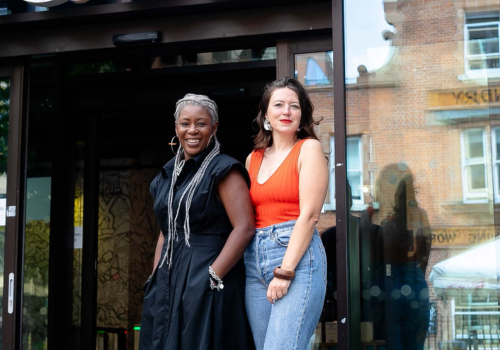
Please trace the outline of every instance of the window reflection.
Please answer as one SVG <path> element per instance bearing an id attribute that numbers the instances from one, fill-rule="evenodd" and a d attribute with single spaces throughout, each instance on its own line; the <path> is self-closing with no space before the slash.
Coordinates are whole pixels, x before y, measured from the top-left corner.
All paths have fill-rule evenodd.
<path id="1" fill-rule="evenodd" d="M 481 70 L 485 71 L 491 69 L 498 69 L 500 57 L 499 34 L 499 19 L 498 14 L 479 14 L 469 13 L 466 17 L 466 41 L 467 39 L 466 52 L 468 64 L 467 68 L 470 74 L 475 74 Z"/>
<path id="2" fill-rule="evenodd" d="M 300 54 L 295 55 L 295 77 L 307 87 L 317 87 L 326 86 L 331 87 L 333 83 L 333 61 L 332 63 L 333 51 L 327 52 Z"/>
<path id="3" fill-rule="evenodd" d="M 7 142 L 8 138 L 10 107 L 10 79 L 0 79 L 0 278 L 3 282 L 4 274 L 4 257 L 5 241 L 6 211 L 7 181 L 7 168 L 8 146 Z M 0 314 L 3 310 L 3 306 L 2 299 L 0 296 Z M 3 284 L 0 288 L 0 295 L 3 295 Z M 3 329 L 0 323 L 0 331 Z"/>
<path id="4" fill-rule="evenodd" d="M 27 149 L 28 156 L 25 202 L 24 263 L 23 315 L 22 348 L 30 350 L 45 349 L 47 344 L 49 300 L 49 259 L 51 200 L 52 179 L 51 174 L 52 170 L 51 139 L 48 135 L 51 135 L 55 116 L 55 93 L 53 75 L 53 65 L 44 63 L 31 65 L 30 97 L 29 101 L 30 111 L 28 132 L 31 134 Z"/>
<path id="5" fill-rule="evenodd" d="M 198 53 L 196 52 L 189 52 L 151 57 L 127 58 L 115 59 L 111 61 L 103 61 L 84 63 L 77 63 L 71 64 L 65 67 L 65 75 L 74 76 L 92 74 L 121 73 L 128 72 L 142 72 L 154 69 L 159 69 L 200 66 L 244 62 L 276 60 L 276 47 L 260 47 L 258 48 Z"/>
<path id="6" fill-rule="evenodd" d="M 360 248 L 363 253 L 361 257 L 362 311 L 362 320 L 373 327 L 373 336 L 364 339 L 384 339 L 387 349 L 414 349 L 423 348 L 429 325 L 430 315 L 429 294 L 425 276 L 431 249 L 431 229 L 425 209 L 419 206 L 413 173 L 404 162 L 385 166 L 380 172 L 377 182 L 375 195 L 379 209 L 377 215 L 371 206 L 360 214 Z"/>
<path id="7" fill-rule="evenodd" d="M 497 103 L 500 97 L 498 83 L 492 79 L 499 76 L 499 9 L 441 0 L 436 8 L 427 3 L 398 2 L 397 6 L 386 1 L 353 0 L 346 3 L 346 74 L 348 78 L 346 97 L 348 139 L 361 135 L 361 162 L 347 150 L 347 169 L 349 175 L 350 164 L 360 164 L 360 179 L 364 197 L 364 208 L 351 207 L 351 214 L 359 220 L 359 231 L 354 233 L 359 237 L 360 273 L 351 272 L 351 277 L 360 280 L 361 345 L 387 349 L 498 349 L 500 312 L 497 295 L 498 253 L 496 236 L 499 231 L 496 223 L 499 199 L 499 128 Z M 359 77 L 348 70 L 355 61 Z M 392 53 L 389 59 L 382 52 L 389 46 Z M 360 30 L 359 24 L 369 20 L 369 26 Z M 351 183 L 354 198 L 356 181 Z M 370 11 L 375 6 L 383 11 Z"/>
<path id="8" fill-rule="evenodd" d="M 354 0 L 346 3 L 346 110 L 347 114 L 346 165 L 350 211 L 348 229 L 351 259 L 357 268 L 350 269 L 351 278 L 359 284 L 360 290 L 351 289 L 352 303 L 359 303 L 361 314 L 360 321 L 353 325 L 360 333 L 359 339 L 350 339 L 356 348 L 373 350 L 416 349 L 500 349 L 500 308 L 498 302 L 498 213 L 500 202 L 500 128 L 499 115 L 500 89 L 496 80 L 498 76 L 499 44 L 498 10 L 463 6 L 443 1 L 437 7 L 424 3 L 399 2 Z M 335 349 L 337 337 L 330 337 L 336 323 L 336 292 L 335 248 L 336 235 L 335 178 L 335 135 L 331 84 L 332 80 L 327 68 L 331 63 L 330 52 L 314 52 L 295 56 L 296 75 L 307 87 L 316 107 L 314 116 L 324 118 L 317 132 L 330 160 L 330 184 L 324 213 L 319 224 L 328 258 L 330 276 L 323 317 L 323 347 Z"/>

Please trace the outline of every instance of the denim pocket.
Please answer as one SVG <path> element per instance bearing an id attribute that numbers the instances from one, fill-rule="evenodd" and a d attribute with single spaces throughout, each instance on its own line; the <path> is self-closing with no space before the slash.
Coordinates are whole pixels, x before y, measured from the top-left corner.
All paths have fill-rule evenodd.
<path id="1" fill-rule="evenodd" d="M 293 231 L 287 231 L 280 235 L 276 235 L 275 239 L 278 244 L 283 247 L 288 247 L 289 242 L 292 232 Z"/>
<path id="2" fill-rule="evenodd" d="M 318 245 L 321 253 L 323 265 L 323 276 L 325 285 L 327 285 L 327 261 L 326 254 L 324 246 L 322 242 L 321 241 Z"/>

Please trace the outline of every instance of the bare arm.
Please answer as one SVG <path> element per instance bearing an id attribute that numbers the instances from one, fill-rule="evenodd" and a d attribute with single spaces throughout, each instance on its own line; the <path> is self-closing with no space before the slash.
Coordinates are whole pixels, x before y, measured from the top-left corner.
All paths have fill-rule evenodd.
<path id="1" fill-rule="evenodd" d="M 303 144 L 301 154 L 299 158 L 299 188 L 300 214 L 294 227 L 286 253 L 282 262 L 282 268 L 286 270 L 294 270 L 304 254 L 311 241 L 314 229 L 319 220 L 322 207 L 326 196 L 328 184 L 328 170 L 326 161 L 321 144 L 317 141 L 313 140 L 308 140 Z"/>
<path id="2" fill-rule="evenodd" d="M 161 257 L 161 253 L 164 241 L 164 236 L 162 232 L 160 232 L 157 244 L 156 246 L 154 259 L 153 272 L 154 274 L 154 271 L 158 265 Z"/>
<path id="3" fill-rule="evenodd" d="M 315 140 L 309 140 L 303 143 L 299 159 L 299 196 L 300 214 L 295 225 L 284 257 L 282 261 L 281 267 L 286 270 L 294 270 L 302 258 L 310 243 L 313 235 L 314 229 L 319 220 L 321 210 L 326 196 L 328 184 L 328 168 L 321 144 Z M 289 286 L 291 282 L 280 279 L 274 278 L 270 285 L 266 296 L 271 303 L 273 299 L 278 299 L 286 295 Z"/>
<path id="4" fill-rule="evenodd" d="M 233 229 L 217 259 L 213 262 L 212 267 L 218 276 L 222 279 L 241 258 L 245 250 L 255 234 L 255 223 L 253 210 L 247 185 L 242 175 L 237 170 L 232 169 L 219 184 L 218 188 L 220 197 L 226 211 L 233 227 Z"/>

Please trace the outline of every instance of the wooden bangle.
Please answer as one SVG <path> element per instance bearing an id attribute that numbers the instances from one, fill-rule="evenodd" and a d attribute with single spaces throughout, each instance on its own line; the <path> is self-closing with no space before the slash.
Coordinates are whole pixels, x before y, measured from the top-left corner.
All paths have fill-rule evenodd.
<path id="1" fill-rule="evenodd" d="M 295 275 L 295 271 L 285 270 L 280 267 L 282 266 L 278 266 L 274 269 L 273 274 L 274 272 L 274 277 L 281 279 L 290 281 L 294 279 Z"/>

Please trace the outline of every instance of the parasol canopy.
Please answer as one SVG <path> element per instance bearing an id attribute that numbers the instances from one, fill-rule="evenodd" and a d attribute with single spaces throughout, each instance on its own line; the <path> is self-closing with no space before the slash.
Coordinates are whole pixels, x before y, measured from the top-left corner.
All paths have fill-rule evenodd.
<path id="1" fill-rule="evenodd" d="M 462 252 L 457 255 L 442 261 L 433 266 L 429 278 L 434 288 L 451 289 L 500 289 L 499 277 L 500 275 L 500 238 L 496 238 L 488 242 L 473 247 Z"/>

